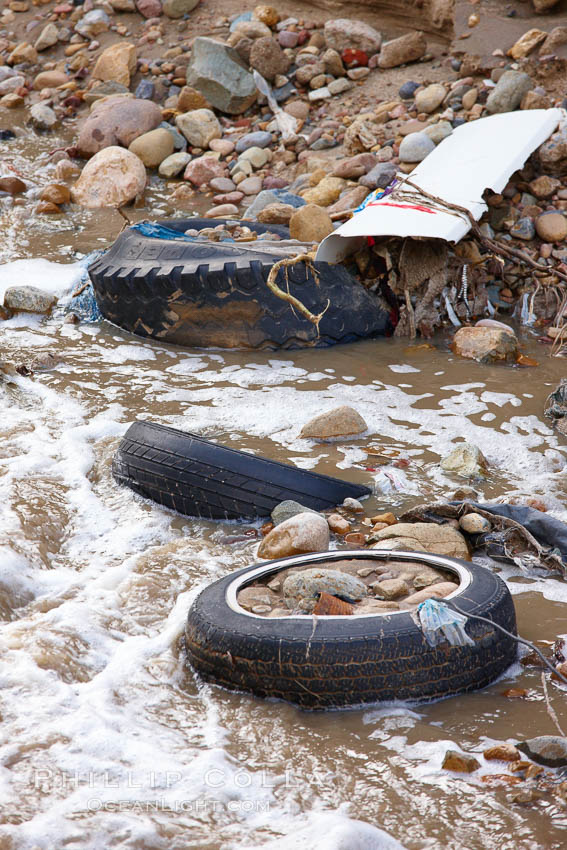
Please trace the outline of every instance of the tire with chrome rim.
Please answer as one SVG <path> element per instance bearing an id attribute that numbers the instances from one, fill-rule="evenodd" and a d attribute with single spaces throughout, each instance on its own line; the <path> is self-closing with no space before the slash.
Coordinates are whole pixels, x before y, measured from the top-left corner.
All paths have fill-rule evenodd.
<path id="1" fill-rule="evenodd" d="M 459 579 L 459 587 L 450 597 L 465 614 L 483 616 L 516 634 L 514 603 L 504 582 L 492 572 L 475 564 L 430 553 L 370 550 L 338 551 L 300 556 L 256 564 L 225 577 L 205 588 L 191 606 L 186 626 L 186 649 L 189 662 L 203 679 L 233 690 L 249 691 L 259 696 L 286 700 L 309 710 L 394 700 L 431 701 L 487 686 L 506 670 L 517 658 L 516 642 L 485 623 L 469 619 L 465 628 L 475 645 L 455 646 L 445 643 L 431 648 L 410 611 L 344 616 L 291 615 L 272 619 L 247 612 L 237 601 L 237 593 L 249 584 L 291 567 L 326 565 L 342 559 L 411 561 L 454 573 Z"/>

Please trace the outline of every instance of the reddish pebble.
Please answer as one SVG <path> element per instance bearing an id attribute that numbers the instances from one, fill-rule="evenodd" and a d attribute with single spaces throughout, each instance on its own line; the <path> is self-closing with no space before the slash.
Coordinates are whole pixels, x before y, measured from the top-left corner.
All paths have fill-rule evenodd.
<path id="1" fill-rule="evenodd" d="M 298 33 L 285 30 L 278 33 L 278 42 L 282 48 L 293 48 L 297 46 L 299 39 Z"/>
<path id="2" fill-rule="evenodd" d="M 368 66 L 369 60 L 367 55 L 363 50 L 352 48 L 346 48 L 341 55 L 343 63 L 349 68 Z"/>
<path id="3" fill-rule="evenodd" d="M 310 34 L 306 29 L 302 30 L 298 33 L 298 45 L 302 45 L 309 39 L 310 35 Z"/>

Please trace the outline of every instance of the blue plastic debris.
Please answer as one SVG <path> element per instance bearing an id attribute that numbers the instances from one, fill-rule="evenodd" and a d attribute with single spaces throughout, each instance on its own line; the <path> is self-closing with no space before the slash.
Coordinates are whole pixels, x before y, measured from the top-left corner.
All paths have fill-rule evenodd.
<path id="1" fill-rule="evenodd" d="M 454 646 L 474 645 L 474 641 L 466 633 L 464 628 L 467 622 L 467 617 L 452 610 L 440 600 L 434 599 L 428 599 L 419 605 L 417 609 L 417 617 L 418 623 L 428 643 L 434 647 L 446 640 L 450 644 Z"/>

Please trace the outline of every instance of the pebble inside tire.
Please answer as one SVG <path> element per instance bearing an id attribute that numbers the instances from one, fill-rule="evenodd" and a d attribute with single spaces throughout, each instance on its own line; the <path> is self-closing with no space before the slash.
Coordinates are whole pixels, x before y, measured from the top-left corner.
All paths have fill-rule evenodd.
<path id="1" fill-rule="evenodd" d="M 202 679 L 232 689 L 288 701 L 310 710 L 395 700 L 430 701 L 488 686 L 517 659 L 517 642 L 485 623 L 468 619 L 466 631 L 474 641 L 474 646 L 429 645 L 410 612 L 402 611 L 377 615 L 327 616 L 296 615 L 272 619 L 250 613 L 237 604 L 237 592 L 249 583 L 291 566 L 310 566 L 346 559 L 402 560 L 422 563 L 455 573 L 461 584 L 450 597 L 465 613 L 485 617 L 516 634 L 516 619 L 512 598 L 504 582 L 492 572 L 473 563 L 422 552 L 343 550 L 277 560 L 251 566 L 218 580 L 204 589 L 193 603 L 186 624 L 186 650 L 189 662 Z"/>

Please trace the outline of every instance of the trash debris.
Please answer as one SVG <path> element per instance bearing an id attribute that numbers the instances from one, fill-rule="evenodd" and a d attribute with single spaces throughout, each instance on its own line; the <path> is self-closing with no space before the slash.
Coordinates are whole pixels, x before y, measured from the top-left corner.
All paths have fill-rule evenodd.
<path id="1" fill-rule="evenodd" d="M 487 222 L 480 226 L 476 223 L 489 208 L 488 194 L 503 192 L 510 177 L 567 117 L 564 109 L 525 110 L 494 115 L 459 126 L 407 175 L 399 173 L 386 189 L 378 189 L 366 198 L 351 218 L 320 243 L 315 259 L 338 264 L 354 253 L 360 269 L 364 256 L 368 286 L 388 287 L 400 305 L 395 336 L 429 336 L 447 320 L 456 328 L 471 321 L 473 316 L 494 315 L 496 309 L 512 309 L 517 298 L 504 281 L 504 270 L 518 280 L 517 267 L 525 267 L 530 273 L 530 298 L 522 302 L 522 321 L 532 321 L 536 297 L 549 298 L 553 284 L 558 290 L 556 297 L 561 301 L 558 284 L 567 280 L 561 261 L 544 266 L 525 251 L 495 237 L 493 227 Z M 448 243 L 458 243 L 471 230 L 473 239 L 452 248 Z M 534 238 L 535 230 L 531 236 L 517 235 L 518 239 Z M 527 220 L 533 230 L 532 218 Z"/>
<path id="2" fill-rule="evenodd" d="M 544 410 L 544 416 L 552 421 L 553 426 L 561 433 L 567 435 L 567 379 L 561 379 L 560 383 L 552 393 L 546 399 Z"/>
<path id="3" fill-rule="evenodd" d="M 465 628 L 467 617 L 452 610 L 440 600 L 434 599 L 427 599 L 418 606 L 416 614 L 417 620 L 430 646 L 436 647 L 445 640 L 453 646 L 474 645 L 474 641 L 466 633 Z"/>
<path id="4" fill-rule="evenodd" d="M 431 522 L 439 524 L 451 519 L 459 520 L 468 513 L 478 514 L 490 521 L 491 529 L 487 533 L 468 535 L 468 543 L 474 550 L 484 549 L 489 556 L 497 560 L 511 561 L 524 570 L 542 569 L 565 576 L 567 572 L 567 526 L 559 520 L 540 511 L 522 505 L 500 504 L 482 504 L 466 501 L 417 506 L 399 517 L 399 522 Z"/>

